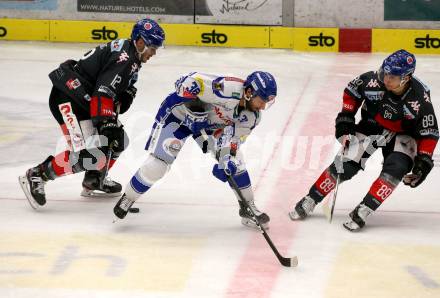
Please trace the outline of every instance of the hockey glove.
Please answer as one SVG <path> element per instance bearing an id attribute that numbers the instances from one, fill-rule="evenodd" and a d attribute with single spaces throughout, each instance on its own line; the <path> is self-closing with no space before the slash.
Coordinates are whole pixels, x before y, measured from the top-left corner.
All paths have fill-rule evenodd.
<path id="1" fill-rule="evenodd" d="M 223 182 L 227 181 L 228 176 L 234 176 L 237 171 L 237 160 L 232 156 L 228 154 L 224 156 L 220 159 L 218 164 L 214 165 L 212 172 L 215 177 Z"/>
<path id="2" fill-rule="evenodd" d="M 351 135 L 355 135 L 355 120 L 354 115 L 342 112 L 340 113 L 339 113 L 335 121 L 335 136 L 339 141 L 342 136 Z"/>
<path id="3" fill-rule="evenodd" d="M 410 174 L 405 175 L 403 179 L 404 184 L 414 188 L 421 184 L 426 178 L 429 173 L 432 169 L 434 165 L 433 161 L 431 157 L 425 154 L 420 154 L 415 157 L 414 164 L 414 166 L 412 170 L 412 173 Z"/>
<path id="4" fill-rule="evenodd" d="M 118 96 L 118 101 L 120 104 L 120 114 L 122 114 L 126 112 L 130 107 L 135 97 L 137 92 L 137 88 L 133 86 L 130 87 Z"/>
<path id="5" fill-rule="evenodd" d="M 99 134 L 107 138 L 108 143 L 107 144 L 108 146 L 113 145 L 111 146 L 117 150 L 114 151 L 120 151 L 116 149 L 123 146 L 124 134 L 123 126 L 122 125 L 118 126 L 118 124 L 114 121 L 104 121 L 98 125 L 98 130 Z"/>

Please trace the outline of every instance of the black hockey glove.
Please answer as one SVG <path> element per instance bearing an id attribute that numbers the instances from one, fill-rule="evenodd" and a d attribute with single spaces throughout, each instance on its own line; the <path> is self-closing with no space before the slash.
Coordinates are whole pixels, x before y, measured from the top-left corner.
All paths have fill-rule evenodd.
<path id="1" fill-rule="evenodd" d="M 137 88 L 133 86 L 130 87 L 119 95 L 118 96 L 118 103 L 120 103 L 120 114 L 122 114 L 124 113 L 130 108 L 131 104 L 132 104 L 137 92 Z"/>
<path id="2" fill-rule="evenodd" d="M 342 136 L 351 135 L 355 135 L 355 120 L 354 115 L 342 112 L 340 112 L 336 118 L 335 123 L 335 138 L 339 140 Z"/>
<path id="3" fill-rule="evenodd" d="M 403 179 L 404 184 L 414 188 L 421 184 L 426 178 L 432 169 L 434 165 L 433 161 L 431 157 L 425 154 L 420 154 L 415 157 L 414 162 L 414 166 L 412 170 L 412 173 L 410 174 L 405 175 Z"/>
<path id="4" fill-rule="evenodd" d="M 104 121 L 98 125 L 98 130 L 99 134 L 107 138 L 108 144 L 107 142 L 107 146 L 113 145 L 114 151 L 121 151 L 117 149 L 120 147 L 123 147 L 124 137 L 124 132 L 123 127 L 122 125 L 118 126 L 118 124 L 114 121 Z"/>

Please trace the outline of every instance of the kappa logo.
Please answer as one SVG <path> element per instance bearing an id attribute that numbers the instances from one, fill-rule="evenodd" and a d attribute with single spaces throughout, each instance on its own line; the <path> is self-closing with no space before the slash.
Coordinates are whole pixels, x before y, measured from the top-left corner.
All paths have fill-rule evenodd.
<path id="1" fill-rule="evenodd" d="M 416 101 L 408 101 L 408 102 L 416 113 L 418 113 L 419 112 L 420 104 Z"/>
<path id="2" fill-rule="evenodd" d="M 424 96 L 425 102 L 431 103 L 430 97 L 427 92 L 424 92 Z"/>
<path id="3" fill-rule="evenodd" d="M 126 61 L 130 58 L 128 54 L 127 55 L 126 51 L 123 51 L 120 55 L 118 59 L 117 63 L 125 62 Z"/>
<path id="4" fill-rule="evenodd" d="M 377 81 L 376 79 L 371 79 L 367 85 L 367 87 L 374 88 L 380 87 L 380 85 Z"/>

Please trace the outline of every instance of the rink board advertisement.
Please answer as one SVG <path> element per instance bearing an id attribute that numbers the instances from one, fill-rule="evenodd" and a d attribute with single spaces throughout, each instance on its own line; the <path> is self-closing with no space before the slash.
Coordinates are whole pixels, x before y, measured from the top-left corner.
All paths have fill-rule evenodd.
<path id="1" fill-rule="evenodd" d="M 168 24 L 163 26 L 166 34 L 166 43 L 170 44 L 179 45 L 213 46 L 216 47 L 241 47 L 264 48 L 269 47 L 269 27 L 253 26 L 239 27 L 241 26 L 226 26 L 204 25 L 190 25 Z"/>
<path id="2" fill-rule="evenodd" d="M 132 25 L 131 23 L 117 22 L 71 21 L 50 21 L 50 41 L 73 42 L 106 42 L 120 38 L 129 38 L 131 33 Z"/>
<path id="3" fill-rule="evenodd" d="M 77 0 L 77 10 L 80 12 L 116 13 L 142 14 L 157 15 L 194 15 L 194 0 L 181 0 L 177 1 L 167 0 Z"/>
<path id="4" fill-rule="evenodd" d="M 390 21 L 394 20 L 399 21 L 440 21 L 440 1 L 432 0 L 384 0 L 384 21 Z"/>
<path id="5" fill-rule="evenodd" d="M 234 24 L 265 25 L 282 25 L 282 0 L 195 0 L 195 23 L 205 23 Z"/>
<path id="6" fill-rule="evenodd" d="M 339 28 L 295 28 L 294 33 L 294 50 L 302 51 L 325 52 L 338 52 L 339 48 L 338 32 Z"/>
<path id="7" fill-rule="evenodd" d="M 50 31 L 49 24 L 50 21 L 46 20 L 29 20 L 7 19 L 0 19 L 0 40 L 41 40 L 48 41 L 50 37 L 49 35 Z"/>
<path id="8" fill-rule="evenodd" d="M 391 52 L 403 48 L 413 53 L 428 54 L 440 54 L 440 30 L 414 30 L 392 29 L 373 29 L 372 36 L 372 52 Z"/>

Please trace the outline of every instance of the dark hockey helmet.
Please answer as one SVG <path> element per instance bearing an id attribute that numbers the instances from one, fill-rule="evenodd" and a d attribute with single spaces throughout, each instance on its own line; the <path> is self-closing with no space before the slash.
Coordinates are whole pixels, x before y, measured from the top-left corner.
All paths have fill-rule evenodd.
<path id="1" fill-rule="evenodd" d="M 259 96 L 266 102 L 269 103 L 273 103 L 275 98 L 277 94 L 277 85 L 274 77 L 270 73 L 262 71 L 255 71 L 248 76 L 243 85 L 245 90 L 250 87 L 252 89 L 252 93 L 251 97 L 245 99 L 250 100 L 252 97 Z"/>
<path id="2" fill-rule="evenodd" d="M 412 75 L 415 71 L 416 63 L 416 59 L 414 55 L 402 49 L 395 52 L 390 55 L 383 61 L 382 65 L 379 70 L 379 78 L 382 82 L 385 74 L 395 75 L 396 76 L 400 76 L 402 81 L 406 76 Z"/>
<path id="3" fill-rule="evenodd" d="M 162 46 L 165 39 L 165 35 L 164 31 L 156 21 L 147 18 L 138 21 L 134 26 L 132 30 L 131 39 L 135 41 L 140 38 L 142 38 L 148 47 L 158 48 Z"/>

